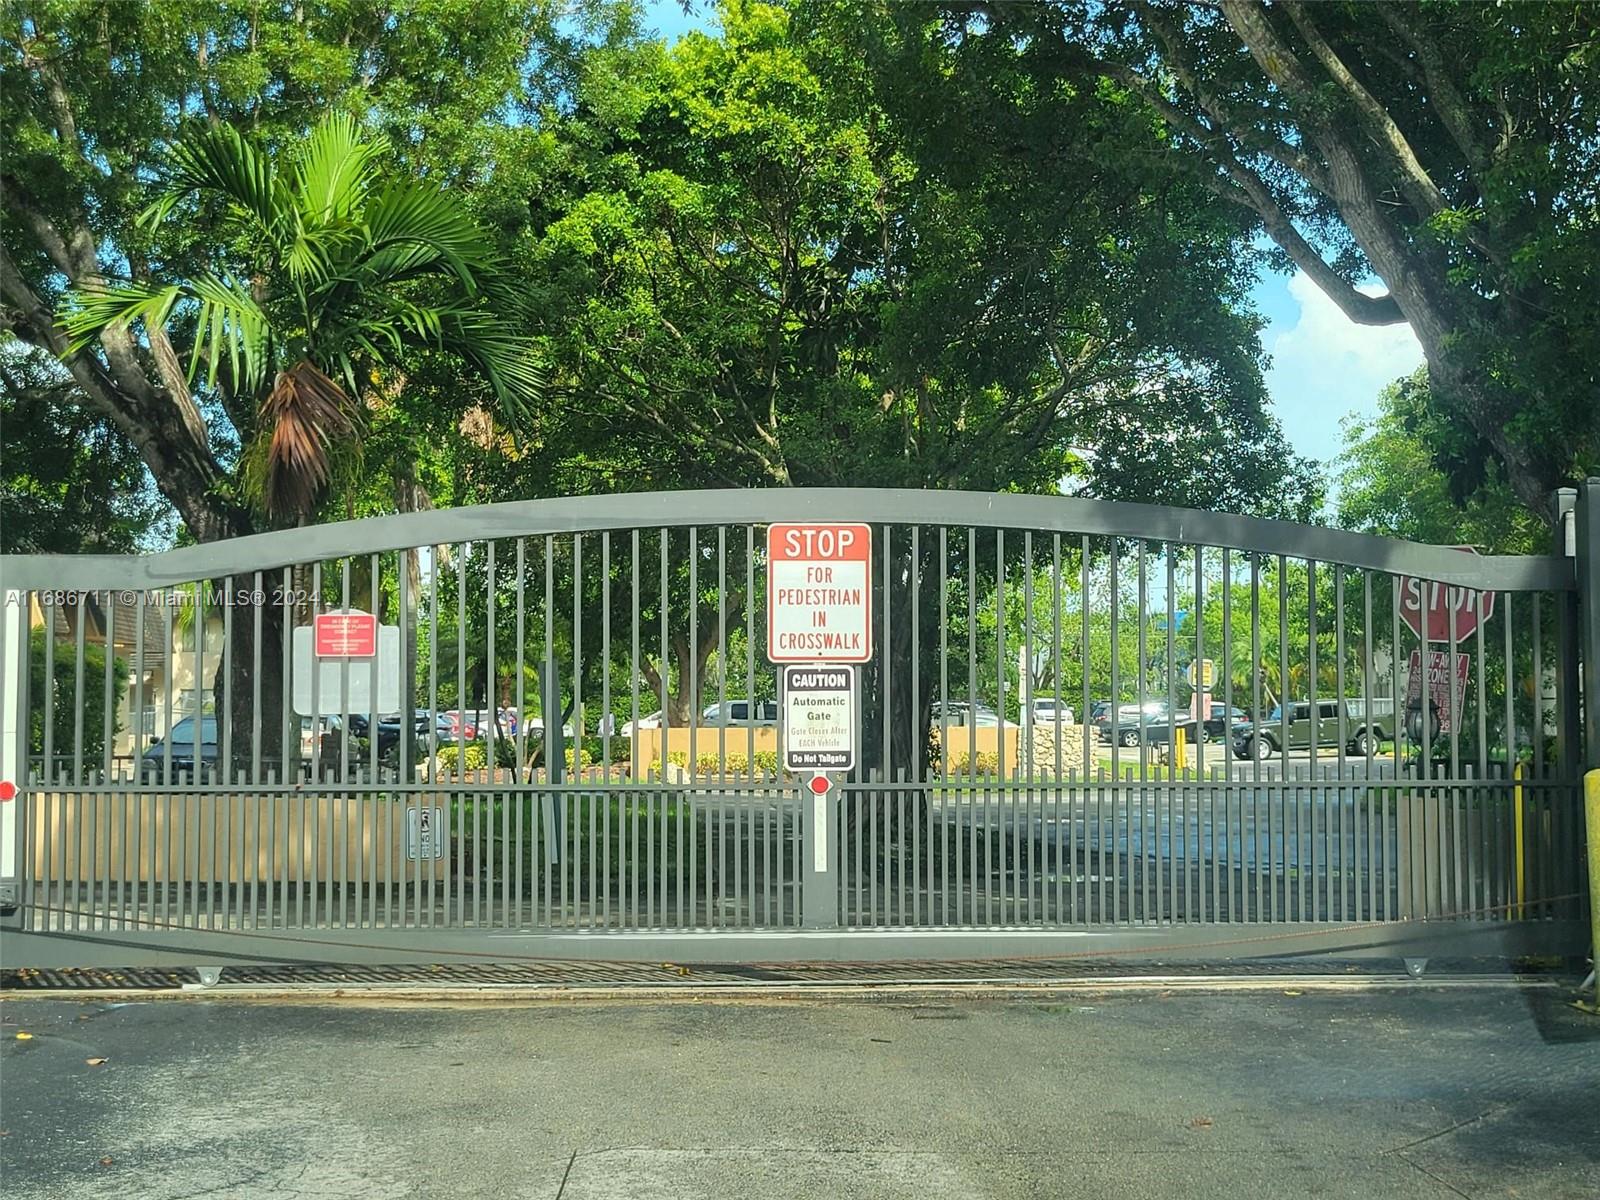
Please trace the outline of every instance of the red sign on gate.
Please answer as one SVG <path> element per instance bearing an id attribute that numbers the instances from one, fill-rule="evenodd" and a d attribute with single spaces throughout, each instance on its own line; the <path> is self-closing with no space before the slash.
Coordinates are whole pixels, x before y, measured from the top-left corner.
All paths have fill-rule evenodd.
<path id="1" fill-rule="evenodd" d="M 1494 614 L 1496 593 L 1440 583 L 1403 575 L 1399 580 L 1399 615 L 1408 627 L 1425 642 L 1450 642 L 1453 633 L 1458 644 L 1465 641 Z M 1461 551 L 1476 554 L 1476 550 L 1469 546 L 1458 546 Z"/>
<path id="2" fill-rule="evenodd" d="M 1428 724 L 1433 733 L 1448 735 L 1456 728 L 1457 716 L 1463 708 L 1469 672 L 1469 654 L 1457 652 L 1453 665 L 1447 651 L 1429 650 L 1427 659 L 1426 680 L 1432 711 Z M 1422 658 L 1419 651 L 1413 650 L 1410 656 L 1406 704 L 1408 709 L 1420 707 L 1423 688 Z"/>
<path id="3" fill-rule="evenodd" d="M 375 615 L 363 612 L 351 611 L 318 614 L 314 618 L 314 651 L 317 657 L 351 658 L 376 656 L 378 620 Z"/>

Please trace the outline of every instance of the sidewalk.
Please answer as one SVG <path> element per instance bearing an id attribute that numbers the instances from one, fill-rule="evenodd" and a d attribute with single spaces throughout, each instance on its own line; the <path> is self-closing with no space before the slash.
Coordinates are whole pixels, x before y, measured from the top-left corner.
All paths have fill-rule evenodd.
<path id="1" fill-rule="evenodd" d="M 1479 1197 L 1572 1200 L 1600 1195 L 1600 1025 L 1564 1007 L 1560 990 L 1532 985 L 1335 993 L 1297 990 L 1289 978 L 1266 992 L 1201 995 L 1181 990 L 1000 999 L 781 1001 L 760 999 L 398 1005 L 378 999 L 257 1003 L 233 997 L 111 1005 L 85 1000 L 11 999 L 4 1003 L 0 1160 L 7 1198 L 351 1197 L 770 1198 L 1007 1197 Z"/>

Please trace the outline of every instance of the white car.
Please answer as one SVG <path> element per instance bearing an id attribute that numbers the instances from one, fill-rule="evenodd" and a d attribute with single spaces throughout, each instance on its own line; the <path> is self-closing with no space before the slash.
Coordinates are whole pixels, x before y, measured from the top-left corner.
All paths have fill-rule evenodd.
<path id="1" fill-rule="evenodd" d="M 640 717 L 636 722 L 631 720 L 623 724 L 619 732 L 619 736 L 628 737 L 640 730 L 661 728 L 664 713 L 659 709 Z"/>
<path id="2" fill-rule="evenodd" d="M 1031 716 L 1033 724 L 1076 724 L 1075 714 L 1073 709 L 1063 701 L 1058 708 L 1054 697 L 1033 699 L 1030 705 Z"/>

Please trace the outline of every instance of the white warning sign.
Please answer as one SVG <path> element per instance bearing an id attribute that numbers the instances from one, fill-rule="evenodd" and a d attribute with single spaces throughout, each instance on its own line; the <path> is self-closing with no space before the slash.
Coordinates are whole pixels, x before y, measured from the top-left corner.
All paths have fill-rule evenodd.
<path id="1" fill-rule="evenodd" d="M 856 730 L 855 670 L 852 666 L 832 665 L 786 665 L 783 672 L 785 766 L 792 771 L 847 771 L 854 767 Z"/>

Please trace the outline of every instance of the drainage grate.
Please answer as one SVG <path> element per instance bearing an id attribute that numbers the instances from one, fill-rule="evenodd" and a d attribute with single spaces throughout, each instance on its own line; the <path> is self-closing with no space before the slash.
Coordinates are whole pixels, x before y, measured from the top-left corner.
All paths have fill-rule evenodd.
<path id="1" fill-rule="evenodd" d="M 1404 976 L 1397 959 L 1335 960 L 1271 959 L 1236 962 L 1143 962 L 1072 960 L 982 960 L 923 962 L 721 964 L 547 961 L 506 964 L 462 963 L 423 965 L 303 964 L 223 967 L 218 986 L 285 988 L 370 987 L 525 987 L 554 989 L 660 987 L 698 988 L 920 984 L 1033 984 L 1158 976 L 1177 979 L 1218 975 L 1246 979 L 1276 976 L 1389 979 Z M 60 969 L 0 971 L 0 988 L 28 991 L 176 990 L 197 981 L 193 968 Z M 1569 964 L 1435 959 L 1428 962 L 1428 977 L 1566 974 Z"/>

